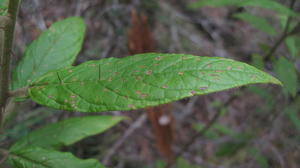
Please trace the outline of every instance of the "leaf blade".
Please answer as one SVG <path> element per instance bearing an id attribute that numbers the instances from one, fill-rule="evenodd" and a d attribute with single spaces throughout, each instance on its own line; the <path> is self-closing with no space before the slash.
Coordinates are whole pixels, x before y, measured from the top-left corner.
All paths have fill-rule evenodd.
<path id="1" fill-rule="evenodd" d="M 85 31 L 85 25 L 82 19 L 78 17 L 71 17 L 64 20 L 55 23 L 47 30 L 40 35 L 38 39 L 34 40 L 26 50 L 24 56 L 18 64 L 13 73 L 12 89 L 15 90 L 19 88 L 26 87 L 32 81 L 44 74 L 50 71 L 62 68 L 66 66 L 70 66 L 74 61 L 81 48 L 83 42 Z"/>
<path id="2" fill-rule="evenodd" d="M 42 148 L 36 147 L 32 147 L 30 148 L 24 148 L 17 151 L 10 152 L 9 158 L 8 158 L 15 168 L 31 168 L 35 167 L 42 168 L 75 168 L 73 167 L 80 168 L 104 168 L 104 166 L 100 164 L 97 160 L 93 159 L 82 160 L 76 157 L 70 153 L 51 150 L 47 150 Z"/>
<path id="3" fill-rule="evenodd" d="M 275 60 L 274 65 L 274 71 L 277 75 L 280 80 L 283 81 L 283 85 L 285 90 L 285 93 L 288 93 L 295 97 L 297 93 L 298 83 L 298 79 L 297 72 L 295 68 L 294 63 L 287 59 L 283 57 L 281 57 L 277 60 Z"/>
<path id="4" fill-rule="evenodd" d="M 275 29 L 272 26 L 267 20 L 261 17 L 253 15 L 249 13 L 245 12 L 241 13 L 239 13 L 234 15 L 234 17 L 242 20 L 249 23 L 250 24 L 254 27 L 261 31 L 266 33 L 270 35 L 275 35 L 276 33 Z"/>
<path id="5" fill-rule="evenodd" d="M 72 144 L 86 137 L 101 133 L 110 128 L 124 119 L 123 117 L 111 116 L 85 116 L 83 117 L 79 117 L 71 118 L 55 123 L 50 124 L 42 128 L 36 130 L 30 133 L 29 135 L 25 136 L 19 140 L 12 146 L 10 150 L 13 151 L 19 150 L 26 147 L 31 146 L 37 146 L 45 148 L 58 148 L 62 146 L 67 146 Z"/>
<path id="6" fill-rule="evenodd" d="M 91 112 L 95 112 L 117 110 L 127 110 L 162 104 L 188 97 L 195 95 L 201 95 L 232 88 L 248 84 L 261 83 L 267 83 L 282 84 L 277 79 L 247 64 L 223 58 L 213 57 L 203 57 L 180 54 L 167 54 L 150 53 L 146 54 L 140 54 L 120 59 L 115 58 L 103 59 L 99 61 L 90 61 L 75 67 L 70 67 L 54 72 L 49 73 L 32 83 L 28 93 L 35 102 L 55 108 L 72 111 Z"/>

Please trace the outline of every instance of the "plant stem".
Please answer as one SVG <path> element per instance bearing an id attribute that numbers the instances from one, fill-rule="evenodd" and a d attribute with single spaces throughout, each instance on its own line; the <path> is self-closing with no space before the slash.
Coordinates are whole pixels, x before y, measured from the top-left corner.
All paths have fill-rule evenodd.
<path id="1" fill-rule="evenodd" d="M 295 32 L 297 32 L 299 28 L 298 27 L 300 26 L 296 26 L 291 32 L 290 30 L 290 26 L 292 18 L 293 17 L 288 17 L 288 19 L 284 29 L 278 40 L 276 42 L 271 48 L 265 55 L 263 58 L 264 58 L 264 61 L 270 61 L 271 58 L 274 53 L 284 40 L 289 36 L 295 34 Z M 295 0 L 292 0 L 290 4 L 290 8 L 293 9 L 295 4 Z"/>
<path id="2" fill-rule="evenodd" d="M 0 65 L 1 63 L 0 72 L 0 125 L 3 125 L 1 124 L 3 120 L 5 106 L 9 96 L 9 87 L 10 71 L 10 67 L 11 53 L 13 44 L 14 34 L 15 25 L 18 12 L 20 3 L 20 0 L 9 0 L 8 11 L 8 15 L 6 16 L 1 17 L 0 20 L 1 28 L 3 25 L 3 30 L 1 30 L 0 35 Z"/>

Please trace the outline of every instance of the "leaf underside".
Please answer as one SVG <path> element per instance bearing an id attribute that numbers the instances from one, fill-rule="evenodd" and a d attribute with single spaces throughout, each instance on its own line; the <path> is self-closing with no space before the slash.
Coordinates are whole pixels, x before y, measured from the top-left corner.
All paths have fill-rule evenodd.
<path id="1" fill-rule="evenodd" d="M 71 153 L 54 151 L 55 150 L 49 150 L 38 147 L 29 147 L 31 148 L 26 148 L 16 151 L 10 153 L 9 160 L 14 166 L 16 168 L 104 168 L 97 160 L 93 159 L 82 160 L 72 155 Z"/>
<path id="2" fill-rule="evenodd" d="M 50 124 L 42 128 L 36 130 L 30 133 L 29 135 L 25 136 L 16 142 L 10 149 L 10 151 L 15 151 L 30 146 L 37 146 L 45 148 L 58 148 L 64 145 L 65 146 L 70 145 L 86 137 L 97 134 L 101 133 L 110 128 L 116 124 L 124 118 L 115 116 L 86 116 L 80 117 L 70 118 L 56 123 Z"/>
<path id="3" fill-rule="evenodd" d="M 75 67 L 69 67 L 48 73 L 32 83 L 29 89 L 29 96 L 36 102 L 51 107 L 70 111 L 91 112 L 96 112 L 118 110 L 127 110 L 140 108 L 162 104 L 188 97 L 196 95 L 201 95 L 233 88 L 248 84 L 265 83 L 282 84 L 278 80 L 264 72 L 244 63 L 217 57 L 204 57 L 180 54 L 169 54 L 150 53 L 146 54 L 140 54 L 119 59 L 117 58 L 110 58 L 97 61 L 90 61 Z"/>
<path id="4" fill-rule="evenodd" d="M 78 17 L 71 17 L 61 21 L 57 22 L 53 24 L 50 28 L 41 34 L 38 39 L 34 40 L 26 50 L 24 57 L 22 58 L 13 72 L 12 89 L 15 90 L 19 88 L 25 87 L 29 85 L 32 81 L 44 74 L 50 71 L 59 69 L 67 66 L 71 66 L 80 50 L 83 42 L 85 31 L 85 25 L 82 19 Z"/>

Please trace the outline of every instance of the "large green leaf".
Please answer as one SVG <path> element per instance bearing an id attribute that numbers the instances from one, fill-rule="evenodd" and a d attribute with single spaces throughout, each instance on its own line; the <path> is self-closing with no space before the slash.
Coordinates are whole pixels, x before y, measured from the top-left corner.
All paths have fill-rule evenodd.
<path id="1" fill-rule="evenodd" d="M 298 85 L 298 81 L 297 72 L 294 66 L 293 62 L 290 61 L 283 57 L 280 57 L 279 59 L 275 61 L 274 66 L 274 70 L 280 80 L 283 82 L 285 90 L 293 96 L 296 96 Z"/>
<path id="2" fill-rule="evenodd" d="M 103 132 L 116 124 L 123 119 L 123 117 L 109 116 L 86 116 L 84 117 L 80 117 L 67 119 L 59 122 L 48 125 L 42 128 L 36 130 L 32 132 L 28 135 L 23 137 L 12 146 L 10 150 L 13 151 L 19 150 L 25 147 L 33 145 L 34 146 L 38 146 L 46 148 L 56 148 L 65 145 L 65 146 L 70 145 L 88 136 L 94 135 Z"/>
<path id="3" fill-rule="evenodd" d="M 48 73 L 32 83 L 29 89 L 29 94 L 34 101 L 41 104 L 55 108 L 72 111 L 89 112 L 95 112 L 115 110 L 125 110 L 141 108 L 166 103 L 195 95 L 201 95 L 249 84 L 260 83 L 268 83 L 281 84 L 278 80 L 267 74 L 247 64 L 223 58 L 215 57 L 204 57 L 180 54 L 169 54 L 150 53 L 146 54 L 141 54 L 120 59 L 116 58 L 103 59 L 99 61 L 90 61 L 75 67 L 69 67 L 56 71 Z"/>
<path id="4" fill-rule="evenodd" d="M 246 22 L 247 22 L 257 29 L 262 31 L 271 35 L 275 35 L 276 33 L 276 32 L 272 25 L 268 23 L 269 22 L 265 19 L 261 17 L 253 15 L 249 13 L 245 12 L 241 13 L 239 13 L 234 15 L 234 17 L 238 18 Z"/>
<path id="5" fill-rule="evenodd" d="M 259 7 L 272 10 L 280 13 L 284 15 L 290 16 L 294 16 L 299 15 L 290 9 L 286 7 L 275 1 L 271 0 L 199 0 L 195 2 L 190 4 L 190 7 L 195 8 L 203 7 L 207 6 L 214 7 L 233 6 L 242 7 L 248 6 Z"/>
<path id="6" fill-rule="evenodd" d="M 14 90 L 20 88 L 27 86 L 30 82 L 39 77 L 47 72 L 58 69 L 68 66 L 72 65 L 75 59 L 81 48 L 83 42 L 85 31 L 85 25 L 82 19 L 76 17 L 72 17 L 61 21 L 57 22 L 52 25 L 49 29 L 41 34 L 37 40 L 33 41 L 33 43 L 27 48 L 24 56 L 19 63 L 13 73 L 12 89 Z"/>
<path id="7" fill-rule="evenodd" d="M 17 151 L 10 152 L 9 158 L 10 162 L 14 165 L 15 168 L 104 168 L 97 160 L 93 159 L 82 160 L 78 158 L 77 158 L 70 153 L 44 149 L 43 148 L 35 147 L 29 147 L 31 148 L 27 148 L 21 149 Z"/>

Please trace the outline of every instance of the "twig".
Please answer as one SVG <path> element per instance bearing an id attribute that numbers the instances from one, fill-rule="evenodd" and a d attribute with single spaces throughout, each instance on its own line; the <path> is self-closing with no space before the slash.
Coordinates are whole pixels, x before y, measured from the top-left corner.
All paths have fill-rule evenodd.
<path id="1" fill-rule="evenodd" d="M 27 96 L 28 87 L 23 87 L 25 88 L 22 88 L 9 92 L 9 96 L 11 97 L 26 96 Z"/>
<path id="2" fill-rule="evenodd" d="M 1 17 L 0 23 L 4 26 L 4 30 L 1 30 L 0 37 L 0 50 L 0 61 L 1 65 L 0 72 L 0 125 L 2 125 L 4 109 L 9 96 L 9 87 L 10 67 L 11 53 L 13 44 L 14 34 L 15 25 L 18 12 L 19 8 L 20 0 L 11 0 L 9 1 L 8 10 L 8 16 L 6 17 Z"/>
<path id="3" fill-rule="evenodd" d="M 105 165 L 109 164 L 111 158 L 117 151 L 122 145 L 135 131 L 135 130 L 139 128 L 146 120 L 147 119 L 146 114 L 143 114 L 137 119 L 123 135 L 110 149 L 107 153 L 103 160 L 102 161 L 103 164 Z"/>
<path id="4" fill-rule="evenodd" d="M 199 137 L 203 136 L 215 123 L 217 121 L 221 114 L 221 111 L 220 106 L 217 110 L 216 114 L 213 117 L 207 124 L 207 125 L 191 138 L 182 148 L 175 156 L 172 162 L 170 162 L 163 168 L 171 168 L 171 167 L 178 158 L 183 155 L 183 153 L 187 151 L 196 141 Z M 238 96 L 236 95 L 234 95 L 223 104 L 223 106 L 227 106 L 233 102 Z"/>
<path id="5" fill-rule="evenodd" d="M 293 17 L 289 16 L 285 26 L 284 30 L 277 41 L 276 42 L 271 48 L 265 55 L 263 58 L 264 58 L 264 61 L 270 61 L 271 58 L 274 53 L 284 40 L 289 36 L 295 33 L 296 30 L 296 33 L 299 26 L 299 23 L 292 31 L 288 31 L 290 30 L 290 26 L 292 18 Z M 290 6 L 291 9 L 293 9 L 295 2 L 295 0 L 292 0 Z"/>

